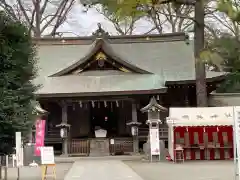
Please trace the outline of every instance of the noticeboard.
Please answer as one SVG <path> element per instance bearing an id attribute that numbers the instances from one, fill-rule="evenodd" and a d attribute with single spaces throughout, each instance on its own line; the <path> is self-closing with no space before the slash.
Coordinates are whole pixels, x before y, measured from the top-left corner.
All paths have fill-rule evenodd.
<path id="1" fill-rule="evenodd" d="M 41 147 L 41 164 L 44 165 L 51 165 L 55 164 L 54 155 L 54 151 L 53 147 L 48 147 L 44 146 L 46 147 Z"/>

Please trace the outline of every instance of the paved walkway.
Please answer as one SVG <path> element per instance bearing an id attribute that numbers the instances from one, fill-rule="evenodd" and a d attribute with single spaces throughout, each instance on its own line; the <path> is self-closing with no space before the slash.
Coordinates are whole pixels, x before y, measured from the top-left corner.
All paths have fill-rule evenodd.
<path id="1" fill-rule="evenodd" d="M 129 167 L 120 160 L 81 160 L 75 162 L 70 170 L 65 177 L 64 180 L 78 180 L 82 179 L 89 180 L 139 180 L 144 180 Z"/>

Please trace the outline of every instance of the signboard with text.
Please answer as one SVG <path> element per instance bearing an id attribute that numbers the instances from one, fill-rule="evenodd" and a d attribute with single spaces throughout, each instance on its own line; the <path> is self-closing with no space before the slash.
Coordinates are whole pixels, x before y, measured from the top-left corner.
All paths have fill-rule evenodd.
<path id="1" fill-rule="evenodd" d="M 54 157 L 54 151 L 53 147 L 41 147 L 41 164 L 44 165 L 51 165 L 55 164 Z"/>
<path id="2" fill-rule="evenodd" d="M 36 140 L 35 145 L 35 154 L 36 156 L 40 156 L 41 154 L 41 147 L 45 146 L 44 145 L 45 131 L 45 120 L 37 120 L 36 123 L 36 133 L 35 142 Z"/>
<path id="3" fill-rule="evenodd" d="M 160 155 L 160 151 L 159 140 L 159 132 L 158 128 L 150 128 L 150 147 L 151 155 Z"/>

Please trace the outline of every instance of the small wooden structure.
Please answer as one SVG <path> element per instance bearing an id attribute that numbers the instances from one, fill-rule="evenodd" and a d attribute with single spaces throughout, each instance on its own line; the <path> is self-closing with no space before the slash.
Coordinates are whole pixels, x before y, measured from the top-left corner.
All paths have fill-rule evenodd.
<path id="1" fill-rule="evenodd" d="M 206 107 L 204 108 L 170 108 L 170 117 L 168 118 L 169 132 L 169 152 L 172 160 L 175 159 L 174 153 L 173 152 L 177 145 L 181 145 L 184 150 L 184 160 L 216 160 L 233 159 L 233 107 Z"/>

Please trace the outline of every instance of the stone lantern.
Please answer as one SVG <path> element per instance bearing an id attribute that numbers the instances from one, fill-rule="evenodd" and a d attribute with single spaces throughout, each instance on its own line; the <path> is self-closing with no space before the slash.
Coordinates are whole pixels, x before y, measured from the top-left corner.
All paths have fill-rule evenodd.
<path id="1" fill-rule="evenodd" d="M 147 125 L 148 123 L 149 128 L 149 132 L 147 144 L 146 142 L 144 150 L 148 155 L 150 154 L 151 161 L 152 161 L 152 157 L 155 155 L 159 157 L 159 161 L 160 159 L 160 154 L 163 149 L 164 151 L 164 145 L 162 148 L 160 145 L 161 143 L 159 139 L 159 126 L 163 123 L 161 119 L 160 118 L 160 112 L 162 111 L 166 111 L 168 110 L 164 107 L 158 104 L 158 103 L 155 98 L 156 97 L 152 97 L 148 105 L 142 108 L 141 111 L 141 112 L 146 113 L 147 111 L 148 115 L 148 118 L 146 122 Z"/>
<path id="2" fill-rule="evenodd" d="M 129 126 L 130 126 L 131 130 L 131 134 L 133 138 L 133 151 L 135 154 L 139 153 L 139 148 L 138 133 L 138 128 L 141 124 L 142 123 L 138 122 L 133 121 L 126 124 Z"/>
<path id="3" fill-rule="evenodd" d="M 72 126 L 64 122 L 61 123 L 55 126 L 60 128 L 60 137 L 62 138 L 63 142 L 63 146 L 62 150 L 63 148 L 62 156 L 68 156 L 68 141 L 67 143 L 70 130 L 70 126 Z"/>

